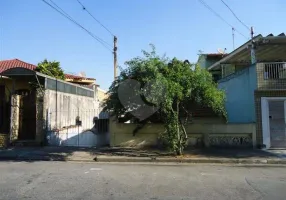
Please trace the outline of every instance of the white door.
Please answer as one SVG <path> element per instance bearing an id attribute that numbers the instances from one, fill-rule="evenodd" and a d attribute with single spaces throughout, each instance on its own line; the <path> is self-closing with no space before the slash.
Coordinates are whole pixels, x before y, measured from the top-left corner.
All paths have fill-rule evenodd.
<path id="1" fill-rule="evenodd" d="M 269 119 L 270 139 L 270 147 L 273 148 L 286 148 L 286 133 L 285 114 L 285 101 L 283 100 L 270 100 L 268 101 L 269 107 Z"/>

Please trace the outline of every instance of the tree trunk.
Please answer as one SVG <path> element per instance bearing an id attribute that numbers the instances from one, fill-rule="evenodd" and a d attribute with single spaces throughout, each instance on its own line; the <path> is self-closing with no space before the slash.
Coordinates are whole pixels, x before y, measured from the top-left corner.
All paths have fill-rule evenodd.
<path id="1" fill-rule="evenodd" d="M 180 124 L 182 128 L 183 134 L 184 132 L 185 139 L 185 143 L 187 143 L 188 136 L 184 126 L 181 120 L 180 119 Z"/>

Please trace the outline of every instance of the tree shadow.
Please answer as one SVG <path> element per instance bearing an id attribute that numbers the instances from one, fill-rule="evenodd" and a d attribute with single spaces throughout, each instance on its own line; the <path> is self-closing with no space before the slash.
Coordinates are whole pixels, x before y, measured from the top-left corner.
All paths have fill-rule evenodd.
<path id="1" fill-rule="evenodd" d="M 0 162 L 3 161 L 10 161 L 19 162 L 23 161 L 27 162 L 44 161 L 68 161 L 70 156 L 72 156 L 75 152 L 79 152 L 89 153 L 91 156 L 94 149 L 94 148 L 72 147 L 55 147 L 48 146 L 44 147 L 13 147 L 5 149 L 0 150 Z"/>
<path id="2" fill-rule="evenodd" d="M 245 148 L 187 148 L 184 152 L 183 157 L 198 158 L 232 158 L 236 159 L 253 158 L 277 158 L 286 157 L 286 152 L 283 157 L 282 153 L 280 155 L 275 152 L 261 150 L 257 149 Z M 154 147 L 147 148 L 143 149 L 135 148 L 124 148 L 118 147 L 116 148 L 102 148 L 92 152 L 95 155 L 116 156 L 135 157 L 175 157 L 174 153 Z"/>

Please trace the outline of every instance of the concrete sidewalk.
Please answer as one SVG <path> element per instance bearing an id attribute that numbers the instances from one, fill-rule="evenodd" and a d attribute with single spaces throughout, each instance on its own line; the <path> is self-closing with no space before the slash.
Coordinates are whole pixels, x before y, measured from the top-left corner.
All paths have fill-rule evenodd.
<path id="1" fill-rule="evenodd" d="M 60 147 L 37 147 L 33 148 L 21 147 L 8 148 L 0 151 L 0 161 L 66 161 L 89 162 L 142 162 L 165 163 L 210 163 L 233 164 L 286 164 L 286 150 L 269 151 L 246 149 L 198 149 L 186 150 L 184 156 L 176 157 L 169 153 L 162 151 L 150 149 L 146 150 L 130 148 L 103 148 L 99 149 L 93 148 L 82 148 Z"/>

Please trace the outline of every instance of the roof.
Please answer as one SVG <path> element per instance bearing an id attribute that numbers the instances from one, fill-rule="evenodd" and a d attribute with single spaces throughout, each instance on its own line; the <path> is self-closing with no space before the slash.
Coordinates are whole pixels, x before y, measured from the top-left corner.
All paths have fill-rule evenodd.
<path id="1" fill-rule="evenodd" d="M 228 55 L 227 53 L 223 54 L 219 53 L 209 53 L 205 54 L 200 54 L 203 55 L 204 55 L 208 57 L 222 57 Z"/>
<path id="2" fill-rule="evenodd" d="M 286 61 L 286 37 L 284 33 L 282 33 L 276 36 L 272 34 L 270 34 L 265 37 L 264 38 L 261 34 L 248 41 L 223 58 L 219 61 L 215 63 L 208 68 L 209 70 L 216 69 L 220 67 L 220 64 L 238 64 L 242 63 L 247 64 L 251 64 L 251 60 L 250 51 L 253 40 L 256 46 L 256 61 L 259 62 L 267 62 Z"/>
<path id="3" fill-rule="evenodd" d="M 27 63 L 18 59 L 13 59 L 9 60 L 4 60 L 0 61 L 0 73 L 1 73 L 9 69 L 16 68 L 23 68 L 27 69 L 32 70 L 34 71 L 37 67 L 38 66 L 28 63 Z M 96 80 L 93 78 L 89 78 L 73 75 L 69 74 L 65 74 L 65 78 L 68 79 L 86 80 Z"/>
<path id="4" fill-rule="evenodd" d="M 65 78 L 68 79 L 73 79 L 88 80 L 96 80 L 94 78 L 90 78 L 79 76 L 74 75 L 70 74 L 65 74 Z"/>
<path id="5" fill-rule="evenodd" d="M 0 61 L 0 73 L 1 73 L 9 69 L 16 68 L 23 68 L 31 70 L 35 70 L 37 66 L 33 65 L 34 64 L 27 63 L 17 59 L 13 59 L 11 60 L 6 60 Z"/>

